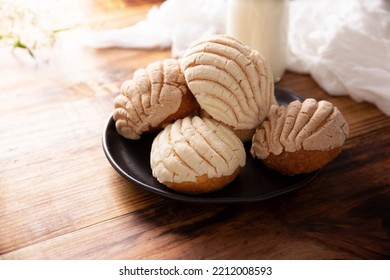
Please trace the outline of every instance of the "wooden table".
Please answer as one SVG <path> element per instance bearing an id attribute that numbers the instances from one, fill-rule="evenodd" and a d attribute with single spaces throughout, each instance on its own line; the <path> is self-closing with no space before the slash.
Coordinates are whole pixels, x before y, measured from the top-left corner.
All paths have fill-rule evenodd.
<path id="1" fill-rule="evenodd" d="M 390 259 L 390 119 L 369 103 L 358 103 L 347 97 L 332 97 L 322 90 L 309 76 L 287 73 L 278 86 L 297 92 L 304 98 L 312 97 L 331 101 L 342 111 L 350 126 L 350 136 L 345 145 L 344 151 L 309 184 L 293 192 L 271 199 L 254 203 L 227 205 L 192 204 L 175 201 L 149 193 L 134 186 L 119 175 L 107 161 L 102 148 L 102 132 L 106 121 L 113 108 L 113 101 L 122 82 L 131 77 L 134 70 L 156 60 L 170 57 L 170 50 L 90 49 L 64 48 L 46 65 L 36 66 L 6 52 L 1 52 L 0 106 L 0 259 Z M 111 6 L 97 0 L 94 5 L 85 5 L 88 16 L 87 25 L 98 28 L 130 25 L 143 18 L 153 2 L 137 1 L 111 1 Z"/>

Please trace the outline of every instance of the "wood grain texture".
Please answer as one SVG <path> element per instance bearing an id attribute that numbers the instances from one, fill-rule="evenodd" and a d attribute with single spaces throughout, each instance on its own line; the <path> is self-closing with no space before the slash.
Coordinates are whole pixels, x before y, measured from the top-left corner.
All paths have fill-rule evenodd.
<path id="1" fill-rule="evenodd" d="M 130 78 L 134 70 L 153 61 L 170 57 L 170 50 L 137 50 L 112 48 L 101 50 L 80 50 L 41 68 L 19 63 L 8 53 L 0 52 L 3 78 L 0 84 L 0 259 L 390 259 L 390 119 L 370 104 L 356 102 L 348 97 L 332 97 L 322 90 L 309 76 L 287 73 L 278 86 L 297 92 L 301 96 L 329 100 L 339 108 L 350 125 L 350 135 L 341 154 L 321 171 L 317 178 L 301 189 L 266 201 L 236 205 L 200 205 L 169 200 L 138 189 L 117 174 L 105 158 L 101 144 L 103 127 L 113 108 L 113 101 L 123 80 Z M 125 9 L 95 7 L 95 18 L 91 15 L 90 24 L 102 22 L 102 16 L 119 26 L 129 24 L 128 18 L 142 19 L 154 1 L 124 1 Z"/>

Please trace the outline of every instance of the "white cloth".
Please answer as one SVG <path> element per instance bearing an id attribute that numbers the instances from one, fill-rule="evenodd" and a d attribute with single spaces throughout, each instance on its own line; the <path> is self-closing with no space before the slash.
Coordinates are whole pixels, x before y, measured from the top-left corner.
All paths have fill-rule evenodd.
<path id="1" fill-rule="evenodd" d="M 289 70 L 302 73 L 309 73 L 317 83 L 331 95 L 344 95 L 348 94 L 357 101 L 367 101 L 373 103 L 386 114 L 390 116 L 390 2 L 385 0 L 340 0 L 336 1 L 326 0 L 309 1 L 304 0 L 290 2 L 290 19 L 288 65 Z"/>
<path id="2" fill-rule="evenodd" d="M 225 32 L 226 8 L 226 0 L 216 0 L 212 1 L 200 0 L 169 0 L 164 2 L 158 7 L 154 6 L 148 13 L 146 19 L 139 22 L 135 25 L 119 29 L 106 30 L 95 32 L 91 32 L 84 37 L 85 46 L 98 48 L 117 47 L 148 48 L 167 48 L 172 47 L 172 57 L 179 57 L 190 44 L 208 35 Z"/>
<path id="3" fill-rule="evenodd" d="M 357 101 L 367 101 L 373 103 L 385 113 L 390 116 L 390 1 L 384 0 L 292 0 L 290 4 L 290 18 L 288 60 L 288 70 L 303 73 L 311 74 L 314 80 L 331 95 L 349 95 Z M 92 47 L 172 48 L 172 57 L 179 57 L 191 43 L 207 35 L 225 32 L 226 8 L 226 0 L 216 0 L 212 1 L 200 0 L 167 0 L 159 8 L 153 7 L 149 12 L 146 19 L 134 25 L 123 29 L 92 32 L 85 37 L 86 45 Z"/>

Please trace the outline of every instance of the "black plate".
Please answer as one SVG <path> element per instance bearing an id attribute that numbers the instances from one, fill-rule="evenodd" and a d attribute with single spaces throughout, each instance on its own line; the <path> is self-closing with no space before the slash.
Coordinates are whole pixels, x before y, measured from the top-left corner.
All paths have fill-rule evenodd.
<path id="1" fill-rule="evenodd" d="M 294 190 L 306 184 L 310 181 L 317 175 L 318 171 L 308 174 L 304 174 L 293 176 L 286 176 L 266 168 L 260 160 L 253 159 L 249 152 L 250 147 L 250 143 L 246 143 L 245 148 L 247 152 L 247 160 L 246 165 L 235 180 L 222 190 L 212 193 L 201 195 L 191 195 L 179 193 L 168 188 L 161 184 L 152 176 L 152 172 L 150 166 L 150 153 L 152 141 L 157 134 L 143 134 L 140 140 L 130 140 L 121 136 L 116 132 L 115 123 L 111 115 L 104 129 L 103 140 L 103 148 L 108 160 L 117 172 L 125 178 L 137 186 L 151 192 L 167 197 L 178 200 L 190 202 L 215 203 L 250 202 L 263 200 L 283 194 Z M 286 105 L 295 100 L 302 100 L 300 97 L 289 91 L 279 88 L 275 88 L 275 94 L 279 104 Z"/>

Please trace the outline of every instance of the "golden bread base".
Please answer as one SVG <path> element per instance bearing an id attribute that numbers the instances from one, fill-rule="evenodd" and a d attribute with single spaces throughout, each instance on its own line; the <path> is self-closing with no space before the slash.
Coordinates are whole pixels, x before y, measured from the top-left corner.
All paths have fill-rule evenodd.
<path id="1" fill-rule="evenodd" d="M 199 105 L 196 100 L 192 93 L 188 90 L 182 97 L 181 103 L 177 111 L 169 116 L 163 121 L 162 122 L 158 128 L 162 128 L 171 123 L 172 123 L 178 119 L 184 118 L 185 117 L 190 116 L 198 111 L 199 107 Z"/>
<path id="2" fill-rule="evenodd" d="M 295 152 L 289 152 L 283 151 L 281 154 L 277 155 L 271 153 L 267 158 L 263 160 L 266 166 L 279 172 L 288 175 L 295 175 L 303 173 L 308 173 L 312 172 L 321 168 L 334 159 L 341 151 L 341 147 L 326 151 L 310 151 L 301 149 Z"/>
<path id="3" fill-rule="evenodd" d="M 170 182 L 164 182 L 163 184 L 172 189 L 178 192 L 192 194 L 203 194 L 212 192 L 220 190 L 226 186 L 234 180 L 238 175 L 240 173 L 241 167 L 238 167 L 231 175 L 215 178 L 210 178 L 206 175 L 198 176 L 196 182 L 184 182 L 180 183 Z"/>

